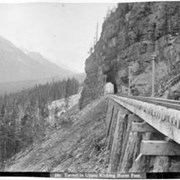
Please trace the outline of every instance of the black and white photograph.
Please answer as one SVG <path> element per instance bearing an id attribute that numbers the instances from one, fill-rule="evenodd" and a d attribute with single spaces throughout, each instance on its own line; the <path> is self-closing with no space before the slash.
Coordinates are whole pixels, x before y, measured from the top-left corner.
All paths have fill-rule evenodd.
<path id="1" fill-rule="evenodd" d="M 131 1 L 77 2 L 54 0 L 35 1 L 26 0 L 8 1 L 0 0 L 0 177 L 44 177 L 73 179 L 77 178 L 86 179 L 111 179 L 180 178 L 180 1 Z"/>

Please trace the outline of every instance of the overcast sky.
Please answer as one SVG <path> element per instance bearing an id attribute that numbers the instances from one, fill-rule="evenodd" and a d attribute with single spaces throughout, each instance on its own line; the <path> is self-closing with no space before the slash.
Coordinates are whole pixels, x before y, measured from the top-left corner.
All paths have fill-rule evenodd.
<path id="1" fill-rule="evenodd" d="M 67 67 L 72 70 L 79 72 L 84 72 L 85 61 L 88 56 L 88 52 L 90 47 L 93 43 L 96 31 L 97 22 L 99 25 L 99 32 L 100 34 L 103 19 L 106 15 L 108 8 L 116 7 L 116 4 L 98 3 L 100 4 L 94 3 L 85 4 L 79 3 L 70 4 L 54 3 L 25 3 L 21 4 L 0 4 L 0 35 L 6 38 L 12 42 L 17 46 L 31 51 L 36 51 L 40 53 L 51 61 L 61 66 L 63 65 Z"/>

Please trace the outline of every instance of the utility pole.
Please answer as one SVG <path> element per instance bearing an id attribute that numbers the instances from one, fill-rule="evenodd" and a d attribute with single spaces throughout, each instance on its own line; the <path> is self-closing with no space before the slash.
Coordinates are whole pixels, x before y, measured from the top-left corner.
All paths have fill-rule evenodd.
<path id="1" fill-rule="evenodd" d="M 153 30 L 154 30 L 153 35 L 153 52 L 154 54 L 150 57 L 152 57 L 151 61 L 152 59 L 152 92 L 151 96 L 154 97 L 155 93 L 155 66 L 156 52 L 156 39 L 155 35 L 156 25 L 154 22 L 154 24 L 153 27 L 154 25 Z"/>
<path id="2" fill-rule="evenodd" d="M 155 91 L 155 60 L 156 56 L 154 54 L 152 57 L 152 92 L 151 96 L 154 97 Z"/>
<path id="3" fill-rule="evenodd" d="M 129 64 L 128 71 L 128 75 L 129 79 L 128 86 L 128 94 L 130 97 L 131 93 L 131 88 L 130 90 L 131 82 L 131 66 Z"/>

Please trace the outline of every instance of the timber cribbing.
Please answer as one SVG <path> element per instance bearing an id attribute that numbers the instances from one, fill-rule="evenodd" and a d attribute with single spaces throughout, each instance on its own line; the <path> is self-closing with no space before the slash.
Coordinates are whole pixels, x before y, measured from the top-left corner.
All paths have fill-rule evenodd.
<path id="1" fill-rule="evenodd" d="M 113 101 L 122 106 L 129 111 L 138 116 L 158 131 L 173 140 L 179 144 L 180 144 L 180 102 L 175 100 L 171 100 L 156 98 L 150 97 L 130 96 L 126 96 L 108 95 L 108 98 Z"/>

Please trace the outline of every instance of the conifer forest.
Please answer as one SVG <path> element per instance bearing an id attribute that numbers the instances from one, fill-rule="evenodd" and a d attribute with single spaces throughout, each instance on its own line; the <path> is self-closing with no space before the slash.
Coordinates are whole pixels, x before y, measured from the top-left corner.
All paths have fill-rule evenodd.
<path id="1" fill-rule="evenodd" d="M 41 141 L 46 134 L 47 130 L 48 130 L 49 126 L 46 120 L 48 118 L 49 112 L 48 106 L 52 101 L 63 98 L 67 98 L 71 95 L 78 93 L 79 83 L 75 78 L 71 79 L 65 80 L 57 82 L 49 82 L 44 85 L 37 85 L 32 88 L 21 90 L 20 92 L 9 94 L 5 94 L 0 96 L 0 153 L 0 164 L 1 168 L 6 161 L 17 153 L 31 145 L 36 142 Z"/>

